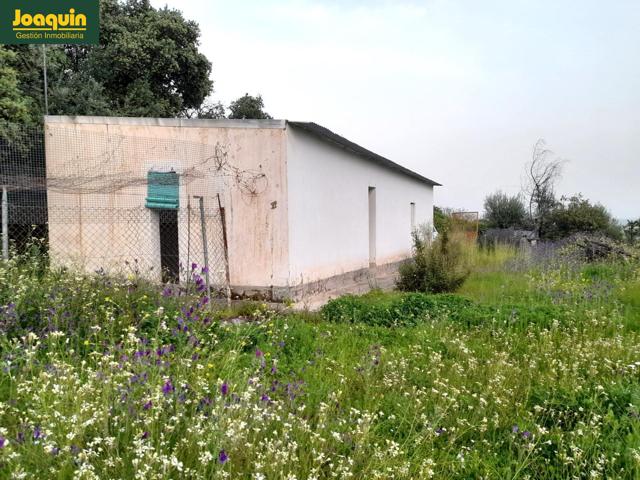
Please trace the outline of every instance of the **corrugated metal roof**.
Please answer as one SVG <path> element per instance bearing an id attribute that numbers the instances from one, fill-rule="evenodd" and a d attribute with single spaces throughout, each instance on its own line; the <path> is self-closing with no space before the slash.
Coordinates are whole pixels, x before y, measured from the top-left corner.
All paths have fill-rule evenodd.
<path id="1" fill-rule="evenodd" d="M 307 122 L 287 121 L 287 125 L 303 130 L 323 140 L 334 144 L 350 152 L 368 159 L 380 165 L 411 177 L 432 186 L 440 186 L 442 185 L 400 165 L 388 159 L 354 143 L 324 127 L 312 122 Z"/>

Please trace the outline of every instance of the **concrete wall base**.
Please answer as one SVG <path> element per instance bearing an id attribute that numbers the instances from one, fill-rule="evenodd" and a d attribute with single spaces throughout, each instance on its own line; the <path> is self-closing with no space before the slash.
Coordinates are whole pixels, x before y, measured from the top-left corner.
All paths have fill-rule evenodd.
<path id="1" fill-rule="evenodd" d="M 399 265 L 403 262 L 395 262 L 368 268 L 364 268 L 327 278 L 322 280 L 291 286 L 270 286 L 266 287 L 254 286 L 231 286 L 233 299 L 249 299 L 276 302 L 292 301 L 297 305 L 304 308 L 317 308 L 332 298 L 346 294 L 361 294 L 376 288 L 387 290 L 394 288 Z"/>

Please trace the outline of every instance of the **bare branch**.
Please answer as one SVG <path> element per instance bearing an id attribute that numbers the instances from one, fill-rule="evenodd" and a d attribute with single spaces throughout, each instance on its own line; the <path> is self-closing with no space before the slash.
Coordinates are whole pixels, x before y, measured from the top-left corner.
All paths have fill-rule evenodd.
<path id="1" fill-rule="evenodd" d="M 549 214 L 556 202 L 555 195 L 555 186 L 562 173 L 563 160 L 556 158 L 552 158 L 553 152 L 546 147 L 546 143 L 543 139 L 539 139 L 535 144 L 533 148 L 531 161 L 526 166 L 526 179 L 523 188 L 523 192 L 528 200 L 529 214 L 535 226 L 538 235 L 542 236 L 545 224 Z"/>

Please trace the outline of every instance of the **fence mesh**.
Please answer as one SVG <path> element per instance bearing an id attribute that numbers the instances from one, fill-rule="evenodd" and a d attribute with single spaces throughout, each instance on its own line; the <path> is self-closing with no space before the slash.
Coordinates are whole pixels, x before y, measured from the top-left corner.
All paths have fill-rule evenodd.
<path id="1" fill-rule="evenodd" d="M 2 190 L 2 233 L 4 257 L 19 253 L 34 239 L 41 239 L 52 264 L 94 272 L 117 274 L 135 273 L 156 282 L 187 282 L 194 264 L 204 271 L 213 289 L 228 291 L 228 263 L 224 214 L 230 184 L 249 194 L 257 194 L 263 175 L 239 170 L 227 161 L 226 147 L 216 144 L 127 134 L 123 131 L 104 131 L 97 127 L 78 128 L 73 125 L 49 124 L 45 130 L 41 127 L 0 124 L 0 186 Z M 175 193 L 170 186 L 153 183 L 159 172 L 176 178 Z"/>

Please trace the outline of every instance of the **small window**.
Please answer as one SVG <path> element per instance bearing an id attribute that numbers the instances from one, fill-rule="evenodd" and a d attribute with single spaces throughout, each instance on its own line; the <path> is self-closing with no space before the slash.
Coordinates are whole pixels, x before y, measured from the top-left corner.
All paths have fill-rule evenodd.
<path id="1" fill-rule="evenodd" d="M 368 189 L 368 208 L 369 238 L 369 263 L 370 267 L 375 267 L 376 263 L 376 192 L 376 188 L 370 186 Z"/>
<path id="2" fill-rule="evenodd" d="M 416 206 L 414 202 L 410 202 L 410 218 L 411 232 L 415 231 L 416 227 L 415 208 Z"/>

